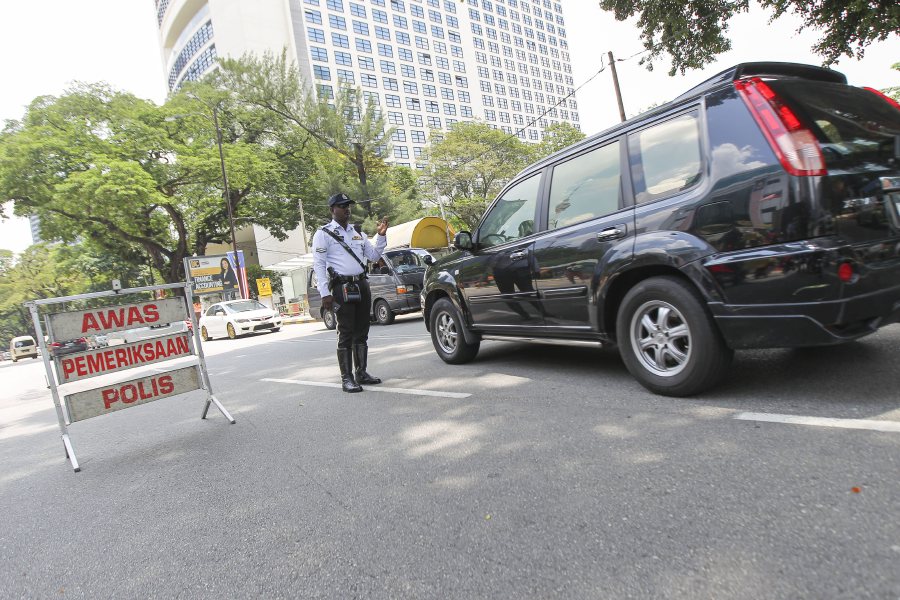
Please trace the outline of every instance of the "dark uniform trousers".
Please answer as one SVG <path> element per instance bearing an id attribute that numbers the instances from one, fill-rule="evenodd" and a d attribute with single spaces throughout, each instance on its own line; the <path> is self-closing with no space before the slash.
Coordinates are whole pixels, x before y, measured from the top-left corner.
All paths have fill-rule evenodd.
<path id="1" fill-rule="evenodd" d="M 356 282 L 359 286 L 361 298 L 359 302 L 349 303 L 342 303 L 336 312 L 338 337 L 338 349 L 352 349 L 353 345 L 366 345 L 370 327 L 370 316 L 371 294 L 369 283 L 367 279 L 362 279 Z"/>

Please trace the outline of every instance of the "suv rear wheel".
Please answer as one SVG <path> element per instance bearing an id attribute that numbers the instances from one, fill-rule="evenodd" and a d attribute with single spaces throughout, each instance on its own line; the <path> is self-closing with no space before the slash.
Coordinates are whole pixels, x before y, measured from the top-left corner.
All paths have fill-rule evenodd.
<path id="1" fill-rule="evenodd" d="M 431 311 L 430 331 L 434 347 L 437 353 L 443 361 L 449 364 L 462 364 L 470 361 L 477 355 L 480 345 L 480 341 L 473 344 L 467 343 L 463 334 L 461 317 L 452 302 L 446 298 L 440 298 L 434 305 Z"/>
<path id="2" fill-rule="evenodd" d="M 639 283 L 627 293 L 621 304 L 617 320 L 617 335 L 621 356 L 630 373 L 647 389 L 663 395 L 680 397 L 697 394 L 713 386 L 726 374 L 733 357 L 733 350 L 728 348 L 695 290 L 687 283 L 675 277 L 654 277 Z"/>

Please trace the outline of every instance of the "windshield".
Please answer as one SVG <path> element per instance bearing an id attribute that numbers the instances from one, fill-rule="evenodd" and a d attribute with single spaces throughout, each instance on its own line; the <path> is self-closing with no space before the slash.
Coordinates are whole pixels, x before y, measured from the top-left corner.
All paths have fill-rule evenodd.
<path id="1" fill-rule="evenodd" d="M 395 272 L 400 273 L 419 271 L 424 271 L 427 266 L 424 261 L 424 257 L 431 255 L 423 250 L 404 250 L 385 254 L 385 258 L 389 261 Z"/>
<path id="2" fill-rule="evenodd" d="M 258 301 L 250 300 L 245 300 L 224 305 L 228 311 L 234 313 L 251 311 L 269 308 Z"/>

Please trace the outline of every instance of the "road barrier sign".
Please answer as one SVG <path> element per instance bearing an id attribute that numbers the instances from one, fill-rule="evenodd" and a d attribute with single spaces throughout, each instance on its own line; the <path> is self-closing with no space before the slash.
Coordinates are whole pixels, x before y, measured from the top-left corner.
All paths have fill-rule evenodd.
<path id="1" fill-rule="evenodd" d="M 75 393 L 65 397 L 71 421 L 75 422 L 172 396 L 199 389 L 201 387 L 196 367 L 190 367 L 121 382 L 101 388 Z"/>
<path id="2" fill-rule="evenodd" d="M 147 365 L 193 354 L 192 340 L 187 332 L 148 339 L 117 346 L 101 348 L 54 358 L 58 378 L 61 383 L 68 383 L 82 379 L 110 373 L 139 366 Z"/>
<path id="3" fill-rule="evenodd" d="M 191 282 L 187 282 L 101 292 L 26 302 L 41 349 L 48 383 L 56 410 L 66 456 L 76 472 L 80 471 L 68 431 L 68 424 L 203 388 L 207 397 L 200 419 L 204 419 L 213 403 L 232 424 L 236 421 L 213 394 L 194 313 L 187 300 L 191 294 Z M 52 357 L 55 370 L 51 367 L 50 353 L 44 335 L 38 307 L 96 298 L 150 292 L 156 297 L 170 289 L 182 289 L 186 298 L 166 298 L 137 303 L 68 312 L 60 312 L 47 315 L 46 322 L 50 341 L 64 341 L 98 334 L 147 327 L 146 333 L 151 336 L 138 342 Z M 153 336 L 154 326 L 187 321 L 193 322 L 193 343 L 188 332 Z M 115 373 L 154 364 L 153 372 L 127 378 Z M 196 354 L 196 363 L 185 366 L 183 358 Z M 85 388 L 85 383 L 94 383 L 85 389 L 73 390 L 69 384 Z M 93 382 L 82 381 L 103 376 Z M 60 385 L 65 386 L 61 399 Z"/>
<path id="4" fill-rule="evenodd" d="M 137 304 L 100 308 L 82 311 L 54 313 L 48 316 L 49 334 L 56 340 L 65 340 L 103 333 L 107 333 L 145 326 L 157 325 L 186 319 L 184 300 L 180 298 L 170 298 Z"/>

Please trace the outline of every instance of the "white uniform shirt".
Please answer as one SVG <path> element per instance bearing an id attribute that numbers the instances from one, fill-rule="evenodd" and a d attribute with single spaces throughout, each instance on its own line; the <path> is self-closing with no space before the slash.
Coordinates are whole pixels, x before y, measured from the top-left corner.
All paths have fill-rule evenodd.
<path id="1" fill-rule="evenodd" d="M 367 257 L 370 261 L 377 261 L 382 255 L 387 243 L 386 236 L 376 234 L 374 247 L 369 241 L 365 233 L 358 233 L 350 223 L 345 230 L 333 219 L 329 224 L 323 227 L 342 237 L 344 241 L 359 258 L 358 262 L 346 251 L 335 238 L 319 229 L 313 236 L 313 266 L 317 281 L 317 287 L 322 297 L 332 295 L 328 285 L 329 279 L 327 271 L 328 266 L 332 267 L 338 275 L 352 276 L 360 274 L 364 271 L 359 262 L 365 263 Z"/>

